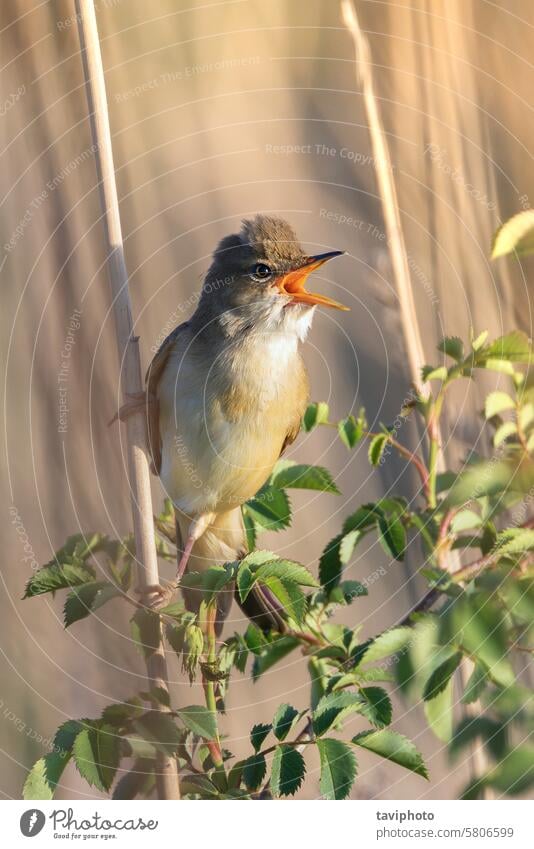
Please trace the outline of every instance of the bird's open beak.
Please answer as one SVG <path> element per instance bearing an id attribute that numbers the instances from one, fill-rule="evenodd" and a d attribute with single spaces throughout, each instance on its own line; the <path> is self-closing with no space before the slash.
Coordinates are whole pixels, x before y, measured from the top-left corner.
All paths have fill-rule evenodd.
<path id="1" fill-rule="evenodd" d="M 291 296 L 294 302 L 312 305 L 322 305 L 345 311 L 351 309 L 334 300 L 322 295 L 306 291 L 305 284 L 308 277 L 311 273 L 323 265 L 327 261 L 344 253 L 344 251 L 333 251 L 314 256 L 308 258 L 304 265 L 295 270 L 282 275 L 277 281 L 277 285 L 280 293 Z"/>

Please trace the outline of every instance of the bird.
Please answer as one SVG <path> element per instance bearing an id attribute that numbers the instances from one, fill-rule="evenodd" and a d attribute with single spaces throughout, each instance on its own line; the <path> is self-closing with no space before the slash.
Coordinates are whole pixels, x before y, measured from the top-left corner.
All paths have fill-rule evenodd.
<path id="1" fill-rule="evenodd" d="M 299 348 L 309 333 L 316 308 L 322 306 L 340 310 L 349 309 L 343 304 L 304 288 L 309 275 L 329 260 L 345 252 L 336 250 L 311 256 L 304 251 L 291 225 L 281 218 L 260 214 L 241 222 L 241 231 L 225 236 L 216 247 L 193 316 L 173 330 L 162 343 L 149 366 L 141 399 L 147 414 L 148 445 L 153 467 L 174 507 L 178 558 L 175 580 L 167 587 L 154 586 L 151 604 L 156 610 L 169 601 L 186 572 L 201 572 L 211 566 L 240 560 L 247 552 L 241 507 L 268 480 L 278 459 L 298 435 L 309 398 L 309 380 Z M 280 623 L 275 607 L 260 589 L 250 594 L 245 612 L 265 630 Z M 233 592 L 218 593 L 216 627 L 219 634 L 231 605 Z M 199 610 L 199 590 L 181 587 L 187 609 Z M 130 401 L 130 412 L 136 408 L 136 399 Z"/>

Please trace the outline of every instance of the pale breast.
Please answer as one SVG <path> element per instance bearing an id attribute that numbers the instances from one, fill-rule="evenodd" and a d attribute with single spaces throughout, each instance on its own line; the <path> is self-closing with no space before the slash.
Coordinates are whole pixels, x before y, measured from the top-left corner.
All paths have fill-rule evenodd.
<path id="1" fill-rule="evenodd" d="M 160 382 L 160 428 L 162 436 L 162 464 L 160 476 L 167 493 L 177 507 L 189 514 L 230 509 L 243 503 L 257 491 L 269 476 L 279 456 L 288 433 L 301 418 L 307 395 L 307 380 L 295 338 L 271 335 L 235 350 L 222 350 L 219 356 L 172 355 Z"/>

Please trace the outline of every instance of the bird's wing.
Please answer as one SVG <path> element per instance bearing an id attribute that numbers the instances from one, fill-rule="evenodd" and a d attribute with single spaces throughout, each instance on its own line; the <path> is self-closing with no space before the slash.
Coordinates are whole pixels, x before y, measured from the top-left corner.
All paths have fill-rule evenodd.
<path id="1" fill-rule="evenodd" d="M 189 327 L 189 322 L 184 322 L 173 330 L 166 338 L 150 363 L 145 377 L 147 398 L 147 412 L 148 446 L 152 462 L 152 472 L 159 475 L 161 467 L 162 449 L 162 444 L 159 426 L 159 411 L 158 386 L 170 354 L 179 338 Z"/>
<path id="2" fill-rule="evenodd" d="M 283 454 L 287 447 L 293 443 L 297 437 L 300 431 L 302 418 L 306 409 L 309 399 L 309 383 L 307 373 L 303 362 L 300 356 L 296 359 L 295 364 L 298 370 L 296 378 L 295 395 L 293 407 L 294 414 L 289 424 L 286 436 L 282 445 L 280 456 Z"/>

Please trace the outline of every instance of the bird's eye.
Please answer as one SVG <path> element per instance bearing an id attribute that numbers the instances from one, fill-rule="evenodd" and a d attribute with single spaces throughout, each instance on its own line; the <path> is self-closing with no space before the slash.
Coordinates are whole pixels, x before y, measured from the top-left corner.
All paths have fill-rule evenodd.
<path id="1" fill-rule="evenodd" d="M 251 274 L 252 277 L 257 280 L 264 281 L 268 279 L 272 275 L 272 271 L 270 267 L 263 263 L 257 263 L 253 268 Z"/>

